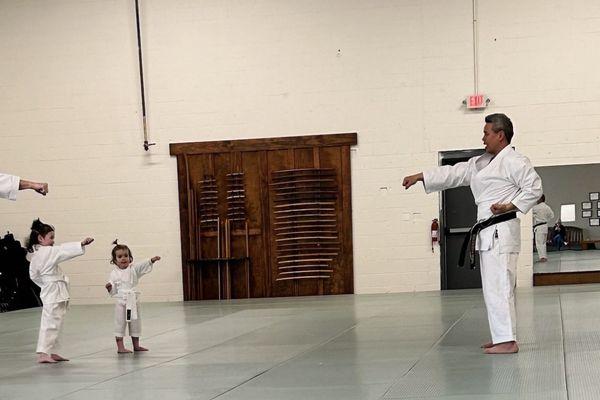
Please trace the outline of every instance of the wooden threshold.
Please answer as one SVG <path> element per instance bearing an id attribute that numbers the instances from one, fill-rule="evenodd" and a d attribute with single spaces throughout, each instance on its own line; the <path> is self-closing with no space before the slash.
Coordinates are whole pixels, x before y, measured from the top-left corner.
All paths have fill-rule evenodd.
<path id="1" fill-rule="evenodd" d="M 533 273 L 533 286 L 565 285 L 577 284 L 600 283 L 600 271 L 576 271 L 572 272 L 542 273 Z"/>

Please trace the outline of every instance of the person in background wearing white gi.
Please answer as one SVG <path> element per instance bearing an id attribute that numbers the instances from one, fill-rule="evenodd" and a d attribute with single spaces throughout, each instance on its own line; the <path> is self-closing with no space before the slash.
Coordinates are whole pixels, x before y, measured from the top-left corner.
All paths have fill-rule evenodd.
<path id="1" fill-rule="evenodd" d="M 443 166 L 424 172 L 404 177 L 403 186 L 407 189 L 421 180 L 427 193 L 462 186 L 470 186 L 477 206 L 478 221 L 485 220 L 493 215 L 516 211 L 526 213 L 535 205 L 542 194 L 542 181 L 526 157 L 516 152 L 510 145 L 513 134 L 513 126 L 509 118 L 503 114 L 492 114 L 485 117 L 483 141 L 486 153 L 461 163 L 451 166 Z M 480 255 L 481 273 L 484 299 L 486 306 L 492 341 L 482 345 L 486 354 L 498 354 L 515 353 L 519 350 L 516 338 L 516 324 L 514 291 L 516 284 L 516 268 L 520 245 L 520 220 L 516 218 L 484 228 L 477 236 L 476 247 Z"/>
<path id="2" fill-rule="evenodd" d="M 48 192 L 48 184 L 35 182 L 21 179 L 17 176 L 0 173 L 0 198 L 12 200 L 16 200 L 18 191 L 21 190 L 31 189 L 45 196 Z"/>
<path id="3" fill-rule="evenodd" d="M 532 212 L 534 235 L 539 262 L 547 262 L 547 246 L 548 222 L 554 218 L 554 212 L 545 202 L 545 195 L 542 195 L 535 206 L 532 208 Z"/>
<path id="4" fill-rule="evenodd" d="M 92 243 L 93 239 L 88 237 L 80 242 L 72 242 L 54 246 L 55 236 L 55 231 L 53 227 L 36 219 L 32 224 L 30 236 L 27 243 L 27 250 L 32 254 L 30 264 L 30 279 L 42 289 L 40 295 L 43 305 L 37 348 L 38 363 L 52 363 L 69 360 L 56 353 L 60 346 L 59 339 L 70 296 L 69 291 L 69 279 L 60 268 L 59 263 L 84 254 L 84 247 Z"/>
<path id="5" fill-rule="evenodd" d="M 129 326 L 129 334 L 131 337 L 134 351 L 148 351 L 148 349 L 140 346 L 139 341 L 141 333 L 141 320 L 138 299 L 140 293 L 137 289 L 137 285 L 140 277 L 152 271 L 153 264 L 161 258 L 156 256 L 139 263 L 133 263 L 133 257 L 130 248 L 123 244 L 118 244 L 116 239 L 113 243 L 115 245 L 111 253 L 111 262 L 115 267 L 110 274 L 109 281 L 105 286 L 110 295 L 116 299 L 114 320 L 115 324 L 115 336 L 118 353 L 132 353 L 132 351 L 125 348 L 123 340 L 126 333 L 126 327 Z"/>

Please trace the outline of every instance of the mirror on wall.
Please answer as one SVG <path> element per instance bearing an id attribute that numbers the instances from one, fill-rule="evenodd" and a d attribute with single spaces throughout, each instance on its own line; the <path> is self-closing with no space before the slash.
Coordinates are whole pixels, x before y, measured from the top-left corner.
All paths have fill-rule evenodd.
<path id="1" fill-rule="evenodd" d="M 537 205 L 533 211 L 534 238 L 533 243 L 533 259 L 534 285 L 585 283 L 600 282 L 600 164 L 587 164 L 583 165 L 572 165 L 537 167 L 536 170 L 542 179 L 544 191 L 545 201 Z"/>

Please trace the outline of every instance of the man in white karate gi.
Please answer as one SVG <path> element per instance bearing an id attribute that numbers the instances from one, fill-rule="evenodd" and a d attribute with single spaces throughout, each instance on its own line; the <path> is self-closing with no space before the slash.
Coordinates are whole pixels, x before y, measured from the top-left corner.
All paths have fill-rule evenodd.
<path id="1" fill-rule="evenodd" d="M 48 183 L 42 183 L 34 182 L 22 179 L 16 176 L 0 173 L 0 198 L 12 200 L 16 200 L 17 196 L 17 192 L 20 190 L 31 189 L 45 196 L 48 192 Z"/>
<path id="2" fill-rule="evenodd" d="M 545 202 L 545 195 L 542 195 L 537 204 L 532 209 L 533 226 L 535 242 L 538 255 L 538 260 L 541 262 L 547 262 L 547 246 L 548 222 L 553 220 L 554 216 L 554 212 Z"/>
<path id="3" fill-rule="evenodd" d="M 426 193 L 462 186 L 470 185 L 477 207 L 478 221 L 484 220 L 494 215 L 517 211 L 526 213 L 535 205 L 542 194 L 542 181 L 526 157 L 516 152 L 510 145 L 513 134 L 512 122 L 505 114 L 492 114 L 485 118 L 483 141 L 486 153 L 461 163 L 451 166 L 442 166 L 428 171 L 405 177 L 402 185 L 407 189 L 419 181 L 423 182 Z M 492 354 L 516 353 L 519 349 L 516 339 L 516 324 L 514 290 L 516 285 L 516 268 L 520 245 L 520 220 L 516 218 L 498 223 L 481 230 L 477 236 L 476 247 L 480 255 L 482 284 L 492 341 L 482 345 L 485 353 Z"/>

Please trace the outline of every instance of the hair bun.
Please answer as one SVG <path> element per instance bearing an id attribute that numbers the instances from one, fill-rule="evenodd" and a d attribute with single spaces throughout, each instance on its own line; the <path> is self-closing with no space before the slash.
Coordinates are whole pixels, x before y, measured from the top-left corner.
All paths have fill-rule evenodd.
<path id="1" fill-rule="evenodd" d="M 40 229 L 44 225 L 40 220 L 39 218 L 38 218 L 34 220 L 31 227 L 32 230 L 36 230 L 36 231 Z"/>
<path id="2" fill-rule="evenodd" d="M 118 239 L 116 239 L 111 243 L 114 245 L 118 245 Z"/>

